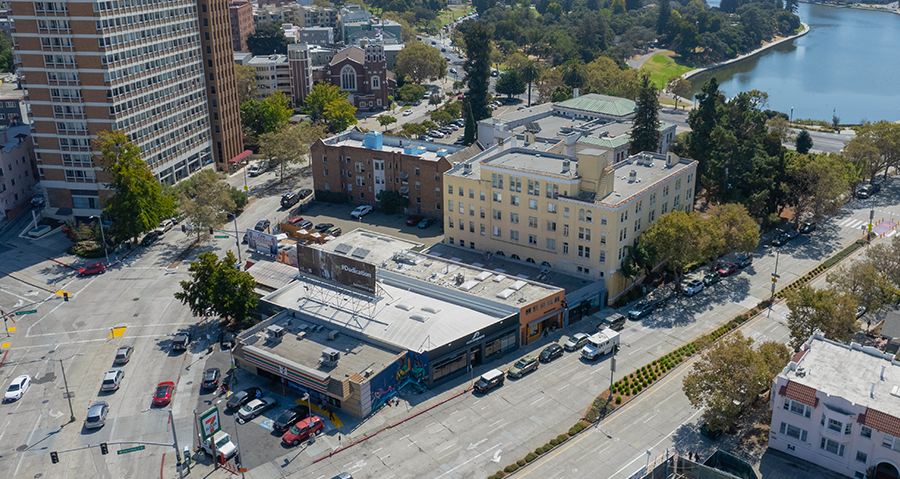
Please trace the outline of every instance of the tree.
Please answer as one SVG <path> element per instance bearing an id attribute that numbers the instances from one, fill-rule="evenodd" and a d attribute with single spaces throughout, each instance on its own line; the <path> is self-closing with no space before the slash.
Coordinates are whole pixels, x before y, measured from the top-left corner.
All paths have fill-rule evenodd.
<path id="1" fill-rule="evenodd" d="M 203 169 L 195 175 L 193 186 L 190 190 L 182 191 L 179 197 L 179 209 L 185 216 L 185 222 L 193 227 L 188 233 L 196 230 L 198 243 L 200 240 L 200 235 L 205 228 L 220 228 L 227 220 L 227 212 L 235 211 L 235 204 L 231 197 L 229 186 L 219 178 L 217 173 L 210 169 Z"/>
<path id="2" fill-rule="evenodd" d="M 634 11 L 639 10 L 642 6 L 642 1 L 640 0 L 625 0 L 626 6 L 626 11 Z"/>
<path id="3" fill-rule="evenodd" d="M 702 86 L 701 92 L 696 95 L 698 106 L 689 113 L 688 123 L 691 129 L 686 138 L 689 156 L 698 162 L 698 178 L 702 178 L 706 175 L 713 149 L 712 140 L 712 134 L 717 125 L 719 110 L 724 102 L 724 97 L 718 89 L 718 84 L 714 76 Z M 696 184 L 699 191 L 702 182 L 697 180 Z"/>
<path id="4" fill-rule="evenodd" d="M 832 288 L 815 289 L 808 285 L 804 285 L 796 290 L 787 294 L 787 304 L 789 311 L 787 322 L 791 336 L 791 347 L 798 348 L 817 330 L 822 331 L 828 339 L 840 342 L 845 342 L 849 340 L 857 325 L 856 319 L 857 305 L 856 300 L 849 295 L 841 294 Z"/>
<path id="5" fill-rule="evenodd" d="M 467 145 L 470 145 L 475 142 L 476 137 L 477 133 L 476 126 L 476 122 L 473 114 L 472 107 L 471 103 L 466 102 L 466 109 L 464 129 L 464 138 L 463 142 Z"/>
<path id="6" fill-rule="evenodd" d="M 439 124 L 446 125 L 453 121 L 453 118 L 450 113 L 445 110 L 437 110 L 430 113 L 431 120 Z"/>
<path id="7" fill-rule="evenodd" d="M 668 29 L 668 25 L 671 15 L 671 3 L 667 0 L 658 1 L 658 12 L 656 28 L 656 33 L 659 35 L 663 35 L 667 33 Z"/>
<path id="8" fill-rule="evenodd" d="M 766 121 L 771 134 L 775 135 L 782 144 L 794 141 L 794 135 L 789 120 L 781 116 L 776 116 Z"/>
<path id="9" fill-rule="evenodd" d="M 818 221 L 827 216 L 838 215 L 844 204 L 844 196 L 856 175 L 855 169 L 849 160 L 840 155 L 832 154 L 824 155 L 791 153 L 786 156 L 786 175 L 787 203 L 793 209 L 795 221 L 800 221 L 811 215 L 811 221 Z"/>
<path id="10" fill-rule="evenodd" d="M 310 116 L 313 121 L 318 121 L 324 118 L 326 106 L 331 103 L 337 101 L 344 100 L 348 97 L 349 93 L 341 91 L 341 87 L 323 82 L 319 82 L 314 85 L 310 92 L 305 98 L 305 102 L 310 111 Z"/>
<path id="11" fill-rule="evenodd" d="M 288 123 L 293 112 L 289 107 L 289 103 L 283 92 L 276 90 L 262 101 L 249 100 L 240 105 L 242 125 L 246 128 L 251 130 L 257 135 L 272 132 L 280 128 L 284 125 Z"/>
<path id="12" fill-rule="evenodd" d="M 659 102 L 655 88 L 650 80 L 650 75 L 645 73 L 641 77 L 641 88 L 639 94 L 637 111 L 633 121 L 633 127 L 631 132 L 630 153 L 634 154 L 646 151 L 654 152 L 658 150 L 660 138 L 659 127 Z"/>
<path id="13" fill-rule="evenodd" d="M 878 272 L 890 281 L 894 287 L 900 288 L 900 236 L 893 236 L 889 243 L 881 242 L 870 245 L 866 251 L 866 260 L 876 268 Z"/>
<path id="14" fill-rule="evenodd" d="M 406 123 L 402 125 L 402 132 L 409 137 L 418 137 L 425 134 L 428 130 L 420 123 Z"/>
<path id="15" fill-rule="evenodd" d="M 386 130 L 386 126 L 397 122 L 396 118 L 390 115 L 381 115 L 377 117 L 377 120 L 382 127 Z"/>
<path id="16" fill-rule="evenodd" d="M 491 116 L 491 111 L 488 106 L 488 92 L 490 69 L 490 55 L 492 47 L 491 41 L 493 34 L 493 29 L 483 21 L 474 22 L 465 30 L 464 37 L 467 61 L 464 67 L 469 89 L 465 102 L 470 104 L 473 121 L 477 122 Z"/>
<path id="17" fill-rule="evenodd" d="M 248 193 L 232 186 L 229 191 L 229 195 L 235 206 L 232 213 L 236 213 L 243 210 L 249 202 Z"/>
<path id="18" fill-rule="evenodd" d="M 743 205 L 731 203 L 732 204 L 716 205 L 712 206 L 709 211 L 709 216 L 715 220 L 715 226 L 721 239 L 721 248 L 718 253 L 725 254 L 733 251 L 750 252 L 756 248 L 759 242 L 759 224 L 748 214 L 747 210 Z"/>
<path id="19" fill-rule="evenodd" d="M 541 73 L 540 64 L 534 61 L 529 59 L 521 66 L 522 78 L 527 84 L 528 90 L 527 105 L 531 106 L 531 95 L 532 85 Z"/>
<path id="20" fill-rule="evenodd" d="M 797 153 L 805 154 L 809 152 L 813 145 L 813 141 L 809 133 L 805 128 L 796 136 L 795 143 Z"/>
<path id="21" fill-rule="evenodd" d="M 442 103 L 442 99 L 440 94 L 434 94 L 429 97 L 429 104 L 433 106 L 436 106 L 441 104 Z"/>
<path id="22" fill-rule="evenodd" d="M 692 91 L 692 86 L 690 81 L 680 76 L 674 76 L 666 83 L 666 91 L 674 96 L 676 101 L 676 109 L 677 111 L 679 97 L 684 98 L 689 97 Z"/>
<path id="23" fill-rule="evenodd" d="M 775 376 L 791 358 L 791 351 L 782 344 L 772 341 L 761 344 L 758 350 L 754 349 L 754 342 L 752 338 L 745 338 L 740 331 L 735 331 L 727 337 L 719 340 L 694 364 L 693 369 L 684 377 L 682 389 L 694 408 L 703 409 L 703 417 L 707 431 L 723 431 L 732 426 L 739 413 L 747 406 L 751 405 L 764 390 L 770 387 Z"/>
<path id="24" fill-rule="evenodd" d="M 878 173 L 881 168 L 884 168 L 884 174 L 887 179 L 887 167 L 900 168 L 900 124 L 893 123 L 885 120 L 881 120 L 874 123 L 865 123 L 857 128 L 857 136 L 850 143 L 856 141 L 869 144 L 869 148 L 873 147 L 878 152 L 878 156 L 875 160 L 875 164 L 871 166 L 871 172 L 872 176 Z"/>
<path id="25" fill-rule="evenodd" d="M 419 41 L 414 41 L 407 44 L 397 55 L 397 74 L 410 76 L 414 83 L 420 84 L 428 80 L 432 80 L 446 76 L 448 68 L 448 63 L 439 50 L 431 46 Z"/>
<path id="26" fill-rule="evenodd" d="M 157 228 L 162 218 L 173 216 L 175 205 L 174 199 L 164 194 L 161 185 L 148 166 L 140 157 L 140 148 L 129 142 L 125 133 L 117 130 L 112 132 L 100 132 L 94 142 L 94 148 L 101 151 L 99 163 L 110 176 L 111 180 L 106 186 L 116 194 L 106 200 L 104 212 L 112 222 L 111 231 L 115 237 L 136 239 L 139 235 Z"/>
<path id="27" fill-rule="evenodd" d="M 409 199 L 397 192 L 388 190 L 381 190 L 376 196 L 380 211 L 387 215 L 391 215 L 401 213 L 408 203 Z"/>
<path id="28" fill-rule="evenodd" d="M 798 10 L 798 0 L 785 0 L 785 10 L 789 11 L 793 14 L 797 14 Z"/>
<path id="29" fill-rule="evenodd" d="M 515 95 L 519 95 L 525 92 L 526 87 L 526 83 L 521 72 L 515 69 L 510 69 L 505 72 L 505 74 L 500 76 L 495 86 L 496 93 L 502 95 L 506 95 L 510 98 Z"/>
<path id="30" fill-rule="evenodd" d="M 897 290 L 886 277 L 873 263 L 872 259 L 854 261 L 827 276 L 827 282 L 842 294 L 851 296 L 858 305 L 864 307 L 868 314 L 874 314 L 881 310 L 885 305 L 895 303 L 897 296 Z"/>
<path id="31" fill-rule="evenodd" d="M 7 72 L 13 72 L 15 69 L 15 61 L 13 55 L 13 42 L 11 37 L 4 32 L 0 32 L 0 71 Z"/>
<path id="32" fill-rule="evenodd" d="M 251 53 L 256 56 L 266 56 L 274 54 L 287 55 L 287 47 L 290 42 L 285 36 L 282 28 L 278 25 L 272 23 L 268 23 L 257 26 L 255 32 L 247 37 L 247 46 Z"/>
<path id="33" fill-rule="evenodd" d="M 398 97 L 404 102 L 411 103 L 423 99 L 426 89 L 424 86 L 412 83 L 407 83 L 397 90 Z"/>
<path id="34" fill-rule="evenodd" d="M 390 20 L 395 21 L 401 25 L 401 34 L 402 42 L 408 44 L 416 40 L 416 30 L 412 28 L 407 20 L 403 18 L 400 13 L 392 11 L 385 11 L 379 17 L 383 20 Z"/>
<path id="35" fill-rule="evenodd" d="M 626 13 L 626 6 L 624 0 L 613 0 L 612 5 L 613 15 L 620 15 Z"/>
<path id="36" fill-rule="evenodd" d="M 238 94 L 239 105 L 248 101 L 253 100 L 258 96 L 258 88 L 256 78 L 256 68 L 251 65 L 245 65 L 235 64 L 235 82 Z"/>
<path id="37" fill-rule="evenodd" d="M 251 274 L 234 266 L 239 263 L 230 249 L 220 261 L 214 252 L 204 252 L 199 255 L 198 260 L 192 263 L 189 268 L 190 281 L 180 281 L 182 290 L 174 293 L 175 298 L 188 305 L 193 315 L 198 316 L 212 313 L 241 325 L 248 323 L 250 311 L 257 306 L 258 300 L 254 291 L 256 282 Z"/>
<path id="38" fill-rule="evenodd" d="M 303 125 L 287 125 L 274 132 L 264 134 L 260 139 L 260 153 L 268 161 L 270 166 L 280 168 L 280 177 L 279 182 L 283 182 L 285 174 L 285 167 L 292 164 L 297 165 L 304 163 L 307 159 L 310 145 L 326 135 L 326 127 L 321 124 L 307 124 Z"/>
<path id="39" fill-rule="evenodd" d="M 421 125 L 427 130 L 433 130 L 438 128 L 437 124 L 429 120 L 425 120 L 421 122 Z"/>
<path id="40" fill-rule="evenodd" d="M 679 285 L 685 268 L 694 263 L 705 262 L 716 256 L 722 245 L 721 234 L 713 221 L 702 217 L 699 213 L 691 213 L 677 210 L 663 215 L 646 230 L 640 238 L 655 254 L 658 260 L 667 261 L 670 269 L 676 273 L 675 287 Z"/>
<path id="41" fill-rule="evenodd" d="M 330 102 L 326 105 L 324 113 L 324 118 L 329 127 L 329 131 L 334 132 L 340 132 L 345 130 L 351 126 L 357 124 L 358 121 L 355 116 L 357 109 L 346 100 L 338 100 Z"/>

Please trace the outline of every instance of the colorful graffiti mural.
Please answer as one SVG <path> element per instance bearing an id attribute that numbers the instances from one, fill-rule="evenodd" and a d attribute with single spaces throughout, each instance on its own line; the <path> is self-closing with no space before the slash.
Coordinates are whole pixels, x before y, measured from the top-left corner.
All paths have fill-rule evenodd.
<path id="1" fill-rule="evenodd" d="M 370 382 L 372 393 L 372 412 L 376 411 L 401 390 L 406 387 L 411 387 L 421 392 L 427 389 L 429 382 L 427 362 L 427 354 L 408 351 L 404 356 L 399 356 L 395 362 L 376 375 Z"/>

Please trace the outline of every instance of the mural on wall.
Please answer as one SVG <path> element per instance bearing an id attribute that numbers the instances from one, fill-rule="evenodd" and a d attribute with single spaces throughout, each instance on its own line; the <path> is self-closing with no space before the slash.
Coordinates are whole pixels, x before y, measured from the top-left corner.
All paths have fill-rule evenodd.
<path id="1" fill-rule="evenodd" d="M 409 351 L 402 355 L 397 357 L 393 364 L 387 367 L 373 378 L 370 382 L 372 393 L 372 412 L 376 411 L 396 394 L 400 390 L 406 387 L 411 387 L 421 392 L 427 389 L 429 382 L 427 362 L 427 354 Z"/>

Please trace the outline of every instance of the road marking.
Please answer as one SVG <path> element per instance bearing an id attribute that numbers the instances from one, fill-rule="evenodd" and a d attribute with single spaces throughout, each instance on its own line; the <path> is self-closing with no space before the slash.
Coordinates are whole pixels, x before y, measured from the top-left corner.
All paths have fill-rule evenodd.
<path id="1" fill-rule="evenodd" d="M 463 416 L 462 418 L 458 419 L 457 423 L 458 422 L 462 422 L 461 421 L 467 418 L 467 416 Z"/>
<path id="2" fill-rule="evenodd" d="M 488 426 L 491 427 L 492 427 L 504 421 L 505 420 L 501 420 L 503 419 L 496 421 L 493 423 Z"/>
<path id="3" fill-rule="evenodd" d="M 439 449 L 435 451 L 441 453 L 442 452 L 456 445 L 455 443 L 448 443 L 447 446 L 442 449 Z"/>
<path id="4" fill-rule="evenodd" d="M 643 349 L 636 349 L 631 352 L 627 354 L 629 355 L 629 356 L 638 352 L 643 351 Z"/>
<path id="5" fill-rule="evenodd" d="M 475 404 L 477 404 L 483 399 L 479 399 L 475 401 L 474 400 L 473 405 Z"/>
<path id="6" fill-rule="evenodd" d="M 565 388 L 569 386 L 570 384 L 566 383 L 568 384 L 563 385 L 562 387 L 558 388 L 558 391 L 560 391 Z"/>
<path id="7" fill-rule="evenodd" d="M 658 415 L 658 413 L 654 414 L 642 422 L 645 424 L 652 419 Z"/>
<path id="8" fill-rule="evenodd" d="M 598 447 L 598 448 L 594 450 L 594 453 L 598 454 L 598 455 L 604 451 L 612 446 L 612 444 L 606 444 L 608 445 Z"/>
<path id="9" fill-rule="evenodd" d="M 693 414 L 686 420 L 664 437 L 655 444 L 647 450 L 651 450 L 656 447 L 671 436 L 676 432 L 682 427 L 689 422 L 696 416 L 702 412 L 703 412 L 702 408 Z M 624 470 L 631 466 L 635 462 L 643 458 L 646 453 L 642 453 L 630 462 L 621 468 L 608 479 L 612 479 L 618 475 Z"/>
<path id="10" fill-rule="evenodd" d="M 379 448 L 373 451 L 372 450 L 372 454 L 374 454 L 383 449 L 384 448 Z"/>
<path id="11" fill-rule="evenodd" d="M 401 440 L 405 439 L 409 437 L 409 434 L 408 434 L 400 438 L 398 439 Z"/>
<path id="12" fill-rule="evenodd" d="M 532 406 L 541 401 L 545 399 L 545 397 L 541 397 L 529 404 L 532 405 Z"/>
<path id="13" fill-rule="evenodd" d="M 501 446 L 503 443 L 498 443 L 481 453 L 458 465 L 446 471 L 442 474 L 436 477 L 435 479 L 439 479 L 474 460 L 487 453 Z"/>
<path id="14" fill-rule="evenodd" d="M 416 441 L 414 441 L 410 443 L 406 446 L 408 447 L 416 444 Z"/>

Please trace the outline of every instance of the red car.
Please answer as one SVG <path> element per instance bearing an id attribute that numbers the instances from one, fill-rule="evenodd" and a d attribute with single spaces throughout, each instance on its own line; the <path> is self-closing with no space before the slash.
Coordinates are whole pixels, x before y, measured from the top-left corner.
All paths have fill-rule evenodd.
<path id="1" fill-rule="evenodd" d="M 106 269 L 105 265 L 102 263 L 94 263 L 87 266 L 79 269 L 79 275 L 84 276 L 98 274 L 103 274 Z"/>
<path id="2" fill-rule="evenodd" d="M 298 226 L 300 223 L 304 221 L 303 217 L 298 216 L 289 220 L 288 219 L 288 223 L 294 226 Z"/>
<path id="3" fill-rule="evenodd" d="M 735 264 L 729 263 L 725 263 L 727 264 L 720 265 L 718 271 L 719 275 L 724 277 L 732 274 L 738 271 L 739 267 Z"/>
<path id="4" fill-rule="evenodd" d="M 153 397 L 152 404 L 160 407 L 169 404 L 172 395 L 174 390 L 174 383 L 170 381 L 168 382 L 163 382 L 158 384 L 156 391 Z"/>
<path id="5" fill-rule="evenodd" d="M 324 429 L 324 422 L 317 416 L 312 416 L 310 417 L 298 422 L 294 425 L 283 435 L 282 440 L 283 444 L 287 446 L 296 446 L 302 441 Z"/>
<path id="6" fill-rule="evenodd" d="M 406 220 L 406 224 L 409 226 L 415 226 L 419 224 L 424 218 L 424 216 L 422 215 L 412 215 Z"/>

